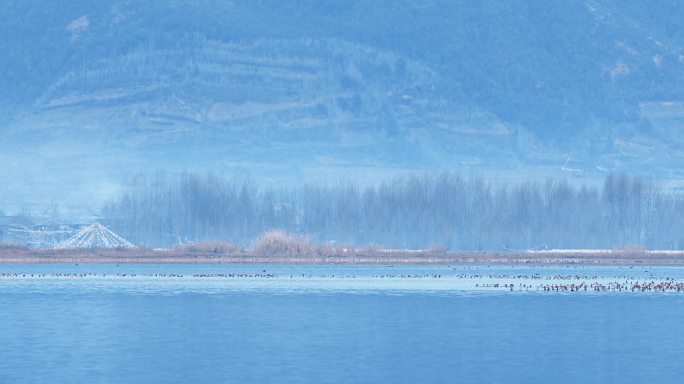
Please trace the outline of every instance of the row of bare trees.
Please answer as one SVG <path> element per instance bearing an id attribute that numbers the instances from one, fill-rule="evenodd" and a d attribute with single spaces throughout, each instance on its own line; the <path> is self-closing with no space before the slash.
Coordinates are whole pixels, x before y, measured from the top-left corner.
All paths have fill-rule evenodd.
<path id="1" fill-rule="evenodd" d="M 161 176 L 131 180 L 125 184 L 121 196 L 104 207 L 104 215 L 109 225 L 133 242 L 155 246 L 165 246 L 193 241 L 224 240 L 248 245 L 261 234 L 273 228 L 311 237 L 312 241 L 379 245 L 401 248 L 424 248 L 439 244 L 450 249 L 483 250 L 550 248 L 615 248 L 629 245 L 663 249 L 682 249 L 684 243 L 684 196 L 675 192 L 666 191 L 637 177 L 609 175 L 602 188 L 573 185 L 565 180 L 550 179 L 545 182 L 526 181 L 515 183 L 498 182 L 480 177 L 465 177 L 449 174 L 404 177 L 370 186 L 362 186 L 346 181 L 331 185 L 306 185 L 295 188 L 260 188 L 249 181 L 206 175 L 185 174 L 180 176 Z"/>

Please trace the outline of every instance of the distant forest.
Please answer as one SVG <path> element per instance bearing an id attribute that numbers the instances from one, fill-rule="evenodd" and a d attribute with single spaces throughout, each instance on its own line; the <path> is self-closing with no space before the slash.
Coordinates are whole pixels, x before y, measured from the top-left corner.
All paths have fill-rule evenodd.
<path id="1" fill-rule="evenodd" d="M 223 240 L 248 245 L 267 230 L 278 229 L 308 237 L 314 242 L 364 245 L 373 244 L 398 248 L 437 248 L 455 250 L 517 250 L 530 249 L 642 247 L 652 249 L 682 249 L 684 242 L 684 194 L 664 190 L 638 177 L 609 175 L 601 188 L 574 185 L 565 180 L 553 179 L 542 182 L 525 181 L 514 183 L 448 174 L 404 177 L 370 186 L 362 186 L 346 181 L 331 185 L 305 185 L 295 188 L 260 188 L 248 180 L 232 179 L 208 175 L 185 174 L 180 176 L 160 176 L 152 178 L 138 178 L 125 183 L 121 196 L 107 204 L 103 213 L 108 225 L 134 243 L 152 246 L 164 246 L 192 241 Z"/>

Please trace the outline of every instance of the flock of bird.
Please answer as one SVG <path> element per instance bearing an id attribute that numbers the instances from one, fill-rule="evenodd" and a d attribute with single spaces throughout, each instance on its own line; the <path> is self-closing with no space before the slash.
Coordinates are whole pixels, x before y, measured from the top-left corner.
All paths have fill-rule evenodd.
<path id="1" fill-rule="evenodd" d="M 0 272 L 0 280 L 25 279 L 68 279 L 72 280 L 87 279 L 179 279 L 183 278 L 200 279 L 297 279 L 301 280 L 314 279 L 364 279 L 401 280 L 440 279 L 469 280 L 474 283 L 469 287 L 480 290 L 564 292 L 684 292 L 684 281 L 668 277 L 658 278 L 652 275 L 645 277 L 612 277 L 593 275 L 589 276 L 576 274 L 570 275 L 514 274 L 452 274 L 443 276 L 439 273 L 419 274 L 394 273 L 363 275 L 349 274 L 314 274 L 310 273 L 286 274 L 276 274 L 265 271 L 249 273 L 240 272 L 228 273 L 196 273 L 187 275 L 174 273 L 106 273 L 81 272 L 63 273 L 34 273 Z"/>

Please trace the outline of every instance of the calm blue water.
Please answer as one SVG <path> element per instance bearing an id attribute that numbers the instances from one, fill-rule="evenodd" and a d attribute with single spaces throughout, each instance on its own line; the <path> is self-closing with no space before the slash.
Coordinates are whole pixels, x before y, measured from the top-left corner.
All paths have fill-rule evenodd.
<path id="1" fill-rule="evenodd" d="M 684 279 L 683 268 L 449 267 L 404 266 L 400 267 L 230 266 L 92 266 L 0 265 L 0 273 L 17 274 L 0 277 L 0 383 L 148 383 L 152 382 L 263 383 L 446 383 L 469 382 L 514 383 L 681 383 L 684 379 L 684 364 L 680 363 L 684 347 L 684 293 L 562 293 L 533 291 L 477 290 L 473 284 L 498 276 L 565 276 L 577 274 L 597 279 Z M 195 274 L 236 273 L 274 275 L 255 278 L 191 277 Z M 52 275 L 73 273 L 93 273 L 82 277 Z M 159 277 L 170 272 L 184 277 Z M 400 274 L 423 277 L 399 278 Z"/>

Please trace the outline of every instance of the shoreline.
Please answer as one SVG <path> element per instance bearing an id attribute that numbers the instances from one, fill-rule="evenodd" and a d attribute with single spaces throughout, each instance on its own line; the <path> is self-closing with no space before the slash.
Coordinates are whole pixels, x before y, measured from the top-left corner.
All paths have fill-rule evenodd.
<path id="1" fill-rule="evenodd" d="M 322 254 L 310 255 L 294 254 L 272 255 L 256 255 L 248 251 L 228 253 L 204 252 L 190 252 L 171 249 L 83 249 L 61 250 L 14 248 L 0 249 L 0 264 L 229 264 L 262 264 L 323 265 L 327 264 L 366 265 L 400 264 L 469 265 L 491 264 L 496 265 L 684 265 L 684 252 L 674 251 L 644 251 L 638 252 L 603 250 L 582 250 L 479 252 L 456 251 L 452 252 L 388 250 L 348 254 Z"/>

